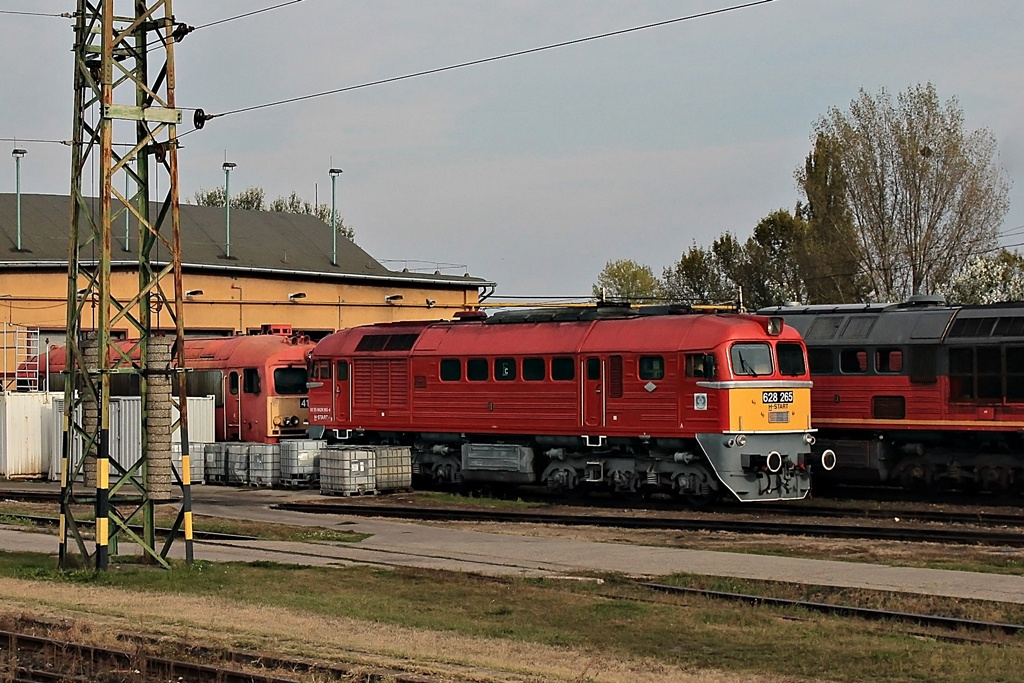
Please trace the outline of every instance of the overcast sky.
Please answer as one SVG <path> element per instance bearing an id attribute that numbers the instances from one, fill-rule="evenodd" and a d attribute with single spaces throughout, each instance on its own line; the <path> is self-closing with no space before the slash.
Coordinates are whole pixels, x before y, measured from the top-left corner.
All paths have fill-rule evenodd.
<path id="1" fill-rule="evenodd" d="M 261 185 L 270 199 L 291 192 L 330 203 L 330 166 L 345 169 L 338 183 L 338 205 L 361 247 L 391 267 L 444 264 L 498 282 L 497 296 L 587 296 L 606 260 L 628 258 L 650 266 L 660 275 L 694 242 L 705 246 L 726 229 L 745 239 L 759 219 L 800 199 L 792 174 L 808 152 L 813 122 L 834 105 L 845 109 L 860 89 L 897 91 L 931 80 L 942 98 L 958 97 L 970 129 L 988 127 L 999 141 L 1000 162 L 1013 184 L 1004 233 L 1024 224 L 1024 4 L 1018 0 L 775 0 L 768 4 L 468 68 L 219 118 L 182 140 L 179 182 L 182 199 L 223 183 L 222 160 L 233 160 L 232 190 Z M 735 5 L 725 1 L 488 0 L 482 1 L 303 0 L 279 9 L 198 30 L 176 46 L 177 104 L 217 113 Z M 67 19 L 0 14 L 0 138 L 69 139 L 72 119 L 72 23 Z M 70 185 L 68 147 L 26 142 L 21 185 L 25 193 L 67 193 Z M 283 0 L 176 0 L 176 19 L 196 26 L 277 4 Z M 72 0 L 0 0 L 0 11 L 74 11 Z M 16 166 L 6 150 L 0 158 L 0 192 L 13 192 Z M 1024 242 L 1020 233 L 1003 242 Z"/>

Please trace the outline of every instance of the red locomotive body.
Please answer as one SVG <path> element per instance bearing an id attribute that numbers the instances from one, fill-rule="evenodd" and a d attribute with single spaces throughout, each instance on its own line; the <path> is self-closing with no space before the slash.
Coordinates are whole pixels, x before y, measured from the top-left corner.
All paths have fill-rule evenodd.
<path id="1" fill-rule="evenodd" d="M 805 336 L 813 381 L 812 406 L 815 427 L 819 430 L 818 448 L 831 448 L 837 455 L 837 465 L 827 480 L 892 482 L 917 488 L 967 487 L 1001 491 L 1024 483 L 1024 308 L 1019 303 L 951 308 L 935 298 L 915 297 L 903 304 L 825 305 L 762 309 L 762 313 L 782 316 Z"/>
<path id="2" fill-rule="evenodd" d="M 185 339 L 186 366 L 192 370 L 187 373 L 187 394 L 195 396 L 215 395 L 217 441 L 276 443 L 282 438 L 304 437 L 308 427 L 307 371 L 306 358 L 315 345 L 307 337 L 294 335 L 290 326 L 264 326 L 264 334 L 245 336 Z M 64 347 L 52 347 L 48 355 L 52 389 L 63 389 L 60 373 L 64 370 L 65 352 Z M 138 387 L 120 386 L 112 377 L 112 392 L 125 395 L 138 394 Z M 133 342 L 119 342 L 127 352 Z"/>
<path id="3" fill-rule="evenodd" d="M 312 353 L 309 391 L 312 435 L 321 427 L 353 442 L 403 443 L 414 447 L 414 473 L 445 483 L 472 480 L 543 483 L 564 491 L 598 485 L 635 495 L 662 489 L 703 501 L 727 490 L 742 500 L 803 498 L 810 482 L 803 457 L 810 452 L 809 382 L 803 344 L 794 330 L 782 328 L 781 319 L 731 314 L 639 314 L 634 310 L 589 308 L 510 312 L 485 319 L 450 322 L 392 323 L 346 329 L 324 338 Z"/>

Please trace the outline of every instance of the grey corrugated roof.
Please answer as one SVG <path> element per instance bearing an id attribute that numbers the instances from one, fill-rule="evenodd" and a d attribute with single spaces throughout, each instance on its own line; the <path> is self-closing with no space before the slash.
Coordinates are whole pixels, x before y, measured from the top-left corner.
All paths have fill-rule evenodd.
<path id="1" fill-rule="evenodd" d="M 493 282 L 474 277 L 390 271 L 352 241 L 339 237 L 337 244 L 338 266 L 331 265 L 331 228 L 313 216 L 264 211 L 231 210 L 231 260 L 224 256 L 224 209 L 182 204 L 179 213 L 183 267 L 200 270 L 211 269 L 283 275 L 340 277 L 346 279 L 386 280 L 463 288 L 494 286 Z M 67 263 L 70 200 L 68 196 L 27 194 L 21 194 L 22 233 L 22 252 L 16 251 L 16 195 L 0 193 L 0 267 L 37 267 Z M 137 227 L 133 222 L 130 232 L 131 252 L 123 251 L 124 221 L 122 217 L 115 221 L 112 262 L 137 263 Z M 164 262 L 167 250 L 160 248 L 153 259 Z M 91 261 L 91 252 L 83 257 Z M 157 215 L 155 204 L 151 215 Z"/>

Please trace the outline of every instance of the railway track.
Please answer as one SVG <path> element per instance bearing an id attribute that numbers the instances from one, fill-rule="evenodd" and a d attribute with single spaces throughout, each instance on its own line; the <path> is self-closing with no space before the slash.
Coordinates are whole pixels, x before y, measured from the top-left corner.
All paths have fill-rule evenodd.
<path id="1" fill-rule="evenodd" d="M 190 656 L 220 663 L 208 664 L 169 658 L 143 653 L 167 645 L 166 639 L 134 634 L 118 634 L 117 638 L 131 647 L 131 651 L 77 643 L 26 633 L 0 630 L 0 680 L 14 683 L 119 681 L 146 682 L 187 681 L 192 683 L 297 683 L 302 678 L 320 681 L 348 681 L 357 679 L 369 683 L 430 683 L 437 678 L 394 669 L 356 667 L 309 659 L 277 657 L 271 654 L 246 650 L 207 647 L 190 642 L 173 642 L 186 647 Z M 29 619 L 28 624 L 46 627 L 53 624 Z M 260 671 L 245 671 L 239 667 L 249 667 Z"/>
<path id="2" fill-rule="evenodd" d="M 933 528 L 902 525 L 816 524 L 795 522 L 740 519 L 625 516 L 621 515 L 573 515 L 532 512 L 479 510 L 335 503 L 303 503 L 287 502 L 272 506 L 276 509 L 309 513 L 350 515 L 437 521 L 528 523 L 570 526 L 594 526 L 633 529 L 651 529 L 685 531 L 710 531 L 773 535 L 826 537 L 830 538 L 929 542 L 949 544 L 1024 547 L 1024 535 L 1017 531 L 1009 532 L 975 528 Z"/>
<path id="3" fill-rule="evenodd" d="M 810 611 L 875 620 L 885 620 L 914 623 L 920 625 L 955 630 L 974 630 L 997 631 L 1012 635 L 1024 634 L 1024 625 L 999 622 L 993 622 L 925 614 L 902 612 L 835 604 L 711 590 L 646 582 L 637 584 L 655 591 L 678 594 L 697 595 L 719 599 L 745 602 L 750 604 L 801 608 Z"/>

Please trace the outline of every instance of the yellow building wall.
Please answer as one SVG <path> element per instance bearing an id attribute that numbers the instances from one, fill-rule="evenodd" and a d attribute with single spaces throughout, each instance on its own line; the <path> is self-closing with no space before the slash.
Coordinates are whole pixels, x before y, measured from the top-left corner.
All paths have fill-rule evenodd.
<path id="1" fill-rule="evenodd" d="M 244 334 L 265 324 L 288 324 L 297 329 L 321 334 L 341 328 L 381 322 L 450 319 L 454 313 L 478 304 L 478 290 L 468 282 L 465 289 L 432 287 L 428 284 L 396 282 L 376 284 L 346 283 L 295 278 L 287 279 L 202 273 L 184 273 L 183 290 L 195 292 L 184 301 L 184 321 L 187 334 Z M 0 320 L 10 328 L 24 326 L 40 329 L 40 343 L 63 345 L 67 322 L 67 271 L 0 272 Z M 121 302 L 129 301 L 138 290 L 138 274 L 133 272 L 118 271 L 111 274 L 112 295 Z M 94 329 L 97 311 L 93 303 L 86 302 L 81 321 L 82 329 Z M 156 310 L 153 314 L 153 328 L 173 330 L 173 322 L 166 311 Z M 5 369 L 10 377 L 17 362 L 9 341 L 5 341 Z M 133 326 L 123 321 L 112 327 L 119 336 L 136 336 Z"/>

